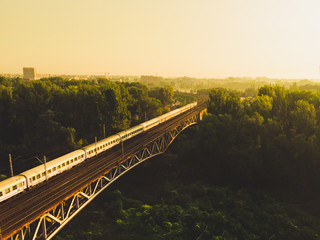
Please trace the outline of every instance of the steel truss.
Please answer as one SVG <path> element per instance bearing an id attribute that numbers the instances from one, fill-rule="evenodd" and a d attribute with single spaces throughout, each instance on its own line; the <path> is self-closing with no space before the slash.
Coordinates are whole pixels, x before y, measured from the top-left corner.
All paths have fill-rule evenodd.
<path id="1" fill-rule="evenodd" d="M 123 159 L 119 164 L 94 181 L 89 184 L 69 198 L 60 203 L 52 209 L 48 210 L 47 212 L 31 223 L 25 226 L 7 239 L 16 240 L 36 240 L 45 239 L 50 240 L 79 212 L 107 187 L 121 176 L 131 169 L 148 159 L 158 155 L 164 153 L 176 137 L 186 128 L 197 123 L 197 120 L 202 118 L 202 112 L 199 113 L 184 121 L 174 128 L 169 130 L 160 137 L 149 143 L 136 153 Z"/>

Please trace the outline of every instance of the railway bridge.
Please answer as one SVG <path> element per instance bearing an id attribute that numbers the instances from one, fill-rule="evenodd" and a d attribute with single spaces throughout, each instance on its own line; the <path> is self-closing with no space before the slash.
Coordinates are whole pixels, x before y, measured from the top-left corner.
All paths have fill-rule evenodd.
<path id="1" fill-rule="evenodd" d="M 146 160 L 165 152 L 168 147 L 178 135 L 181 132 L 188 127 L 195 124 L 201 120 L 207 104 L 203 103 L 167 121 L 112 148 L 76 166 L 69 170 L 51 178 L 47 181 L 39 185 L 0 204 L 0 240 L 29 240 L 52 239 L 58 231 L 62 229 L 67 223 L 99 194 L 113 182 L 128 171 Z"/>

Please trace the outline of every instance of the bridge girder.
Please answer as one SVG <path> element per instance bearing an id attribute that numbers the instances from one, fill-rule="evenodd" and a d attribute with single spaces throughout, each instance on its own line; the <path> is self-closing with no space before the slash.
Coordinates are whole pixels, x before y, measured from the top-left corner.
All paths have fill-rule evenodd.
<path id="1" fill-rule="evenodd" d="M 183 130 L 192 125 L 196 124 L 198 120 L 202 120 L 202 118 L 204 111 L 202 111 L 197 114 L 183 121 L 173 129 L 169 130 L 161 136 L 143 147 L 142 149 L 128 157 L 124 158 L 118 165 L 110 169 L 106 170 L 105 174 L 96 179 L 68 198 L 40 216 L 32 222 L 25 225 L 22 229 L 18 229 L 15 233 L 10 236 L 2 238 L 0 229 L 0 240 L 4 239 L 17 240 L 38 240 L 43 239 L 50 240 L 72 219 L 97 196 L 112 183 L 128 171 L 145 161 L 160 154 L 164 153 L 173 141 Z"/>

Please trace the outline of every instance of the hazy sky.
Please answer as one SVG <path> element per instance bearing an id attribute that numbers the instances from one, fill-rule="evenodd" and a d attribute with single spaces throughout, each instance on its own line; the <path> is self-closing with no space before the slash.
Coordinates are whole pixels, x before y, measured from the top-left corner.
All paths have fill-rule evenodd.
<path id="1" fill-rule="evenodd" d="M 293 78 L 320 78 L 319 68 L 320 62 L 320 0 L 315 0 L 0 0 L 0 73 L 22 73 L 22 67 L 35 66 L 39 73 L 66 74 L 108 74 L 139 75 L 147 74 L 167 76 L 214 77 L 243 76 L 255 77 L 259 76 Z"/>

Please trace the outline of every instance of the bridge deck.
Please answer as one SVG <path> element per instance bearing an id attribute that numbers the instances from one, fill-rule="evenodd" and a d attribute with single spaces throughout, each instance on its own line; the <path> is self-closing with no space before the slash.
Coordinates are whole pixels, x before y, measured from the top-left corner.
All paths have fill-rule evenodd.
<path id="1" fill-rule="evenodd" d="M 53 208 L 63 201 L 67 199 L 88 184 L 109 171 L 116 166 L 124 159 L 128 158 L 142 147 L 167 132 L 174 128 L 182 121 L 198 113 L 205 108 L 205 104 L 200 104 L 195 108 L 190 110 L 158 126 L 151 129 L 146 134 L 141 134 L 129 140 L 124 142 L 124 156 L 122 155 L 121 144 L 93 158 L 92 158 L 65 172 L 50 179 L 46 182 L 11 199 L 5 202 L 0 204 L 0 239 L 9 237 L 24 226 L 30 223 L 49 210 Z"/>

